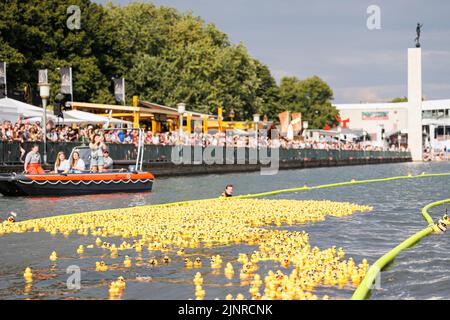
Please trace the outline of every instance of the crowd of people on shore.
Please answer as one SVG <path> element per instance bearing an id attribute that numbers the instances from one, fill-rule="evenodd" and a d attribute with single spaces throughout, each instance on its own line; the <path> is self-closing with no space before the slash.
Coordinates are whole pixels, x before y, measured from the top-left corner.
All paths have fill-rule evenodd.
<path id="1" fill-rule="evenodd" d="M 300 139 L 290 140 L 284 137 L 273 139 L 270 138 L 270 134 L 263 130 L 257 139 L 253 134 L 245 135 L 239 135 L 232 132 L 221 132 L 204 134 L 203 132 L 197 132 L 189 134 L 183 132 L 180 137 L 179 131 L 153 133 L 153 132 L 145 129 L 143 138 L 144 144 L 151 145 L 173 146 L 177 145 L 235 147 L 247 147 L 251 148 L 262 147 L 293 149 L 349 150 L 363 150 L 367 151 L 376 150 L 378 151 L 387 149 L 375 146 L 369 142 L 362 143 L 338 141 L 334 139 L 323 139 L 319 141 Z M 103 130 L 101 126 L 88 125 L 83 127 L 57 126 L 51 120 L 47 124 L 47 142 L 81 142 L 86 144 L 90 143 L 95 135 L 101 136 L 104 143 L 111 144 L 138 144 L 138 131 L 129 129 L 118 129 L 114 128 L 107 130 Z M 10 122 L 6 121 L 0 124 L 0 141 L 16 141 L 21 143 L 28 142 L 39 142 L 43 140 L 43 131 L 39 122 L 33 123 L 25 121 L 20 121 L 14 124 Z M 388 150 L 398 150 L 397 146 L 391 146 Z"/>
<path id="2" fill-rule="evenodd" d="M 145 131 L 143 139 L 145 145 L 173 145 L 212 146 L 220 146 L 247 147 L 254 148 L 258 146 L 266 147 L 292 149 L 312 149 L 335 150 L 382 150 L 370 144 L 354 143 L 345 143 L 334 141 L 315 141 L 289 140 L 285 138 L 275 139 L 271 139 L 265 132 L 256 139 L 253 135 L 237 135 L 229 134 L 224 132 L 211 134 L 212 133 L 205 134 L 201 132 L 188 134 L 184 133 L 180 136 L 178 131 L 159 133 L 154 133 L 150 131 Z M 93 135 L 97 134 L 102 136 L 105 143 L 112 144 L 137 144 L 138 140 L 138 130 L 120 129 L 101 130 L 102 128 L 98 126 L 90 125 L 83 127 L 56 126 L 50 120 L 47 124 L 47 142 L 76 142 L 89 143 L 92 139 Z M 43 131 L 39 122 L 31 123 L 24 121 L 20 121 L 15 124 L 6 121 L 0 124 L 0 141 L 39 142 L 43 140 Z"/>

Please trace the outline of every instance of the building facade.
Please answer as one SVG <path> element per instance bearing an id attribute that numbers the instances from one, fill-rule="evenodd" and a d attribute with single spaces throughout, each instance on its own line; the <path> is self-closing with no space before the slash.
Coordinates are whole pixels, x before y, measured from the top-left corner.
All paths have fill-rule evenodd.
<path id="1" fill-rule="evenodd" d="M 381 145 L 389 136 L 407 133 L 408 123 L 408 102 L 402 102 L 400 103 L 372 103 L 350 104 L 335 104 L 335 107 L 339 110 L 342 120 L 349 120 L 347 127 L 353 130 L 361 130 L 370 135 L 371 139 Z M 441 150 L 445 148 L 450 149 L 450 99 L 444 100 L 428 100 L 422 102 L 422 126 L 424 142 L 424 147 L 430 147 L 436 150 Z"/>

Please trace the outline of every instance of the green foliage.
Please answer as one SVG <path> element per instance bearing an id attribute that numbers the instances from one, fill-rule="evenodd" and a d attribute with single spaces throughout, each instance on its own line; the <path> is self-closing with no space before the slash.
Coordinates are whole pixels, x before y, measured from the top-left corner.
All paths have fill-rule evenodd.
<path id="1" fill-rule="evenodd" d="M 393 103 L 397 103 L 406 102 L 408 101 L 407 97 L 398 97 L 394 98 L 390 101 Z"/>
<path id="2" fill-rule="evenodd" d="M 333 92 L 326 82 L 316 76 L 301 80 L 295 77 L 286 77 L 281 80 L 280 89 L 280 97 L 281 105 L 287 110 L 294 112 L 302 112 L 302 121 L 308 121 L 310 128 L 322 129 L 326 124 L 331 125 L 338 123 L 335 118 L 338 114 L 337 110 L 331 103 L 333 96 Z"/>
<path id="3" fill-rule="evenodd" d="M 81 10 L 81 30 L 71 30 L 66 26 L 68 1 L 63 0 L 8 0 L 0 3 L 0 59 L 8 62 L 8 82 L 10 91 L 20 91 L 29 83 L 36 98 L 38 69 L 48 68 L 53 94 L 59 90 L 60 77 L 57 68 L 73 67 L 74 100 L 104 103 L 114 103 L 111 78 L 126 77 L 127 101 L 131 101 L 131 95 L 138 95 L 140 99 L 171 106 L 184 101 L 190 110 L 215 114 L 221 105 L 226 119 L 230 110 L 234 109 L 237 120 L 250 120 L 255 112 L 275 120 L 284 107 L 294 111 L 301 111 L 305 120 L 309 120 L 312 126 L 321 127 L 327 123 L 331 124 L 336 111 L 330 104 L 333 93 L 326 83 L 316 77 L 301 81 L 294 78 L 284 78 L 279 88 L 267 67 L 251 57 L 243 44 L 233 45 L 226 34 L 189 12 L 182 14 L 175 9 L 141 2 L 120 6 L 109 3 L 103 7 L 88 0 L 72 0 L 69 5 L 78 5 Z"/>

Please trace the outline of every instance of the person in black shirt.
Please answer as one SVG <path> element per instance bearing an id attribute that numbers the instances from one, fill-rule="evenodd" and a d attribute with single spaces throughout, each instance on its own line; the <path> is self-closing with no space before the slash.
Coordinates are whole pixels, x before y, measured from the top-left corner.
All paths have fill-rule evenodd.
<path id="1" fill-rule="evenodd" d="M 233 185 L 230 184 L 225 187 L 225 191 L 222 193 L 222 197 L 232 197 L 233 195 Z"/>

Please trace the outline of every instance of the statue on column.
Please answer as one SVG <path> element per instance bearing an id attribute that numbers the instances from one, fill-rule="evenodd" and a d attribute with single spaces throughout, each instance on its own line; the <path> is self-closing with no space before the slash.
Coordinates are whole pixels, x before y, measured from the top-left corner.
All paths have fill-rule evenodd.
<path id="1" fill-rule="evenodd" d="M 416 48 L 420 48 L 421 46 L 420 42 L 421 30 L 423 26 L 423 24 L 417 23 L 416 32 L 417 35 L 415 39 L 416 44 Z"/>

